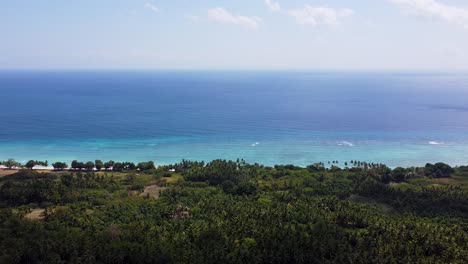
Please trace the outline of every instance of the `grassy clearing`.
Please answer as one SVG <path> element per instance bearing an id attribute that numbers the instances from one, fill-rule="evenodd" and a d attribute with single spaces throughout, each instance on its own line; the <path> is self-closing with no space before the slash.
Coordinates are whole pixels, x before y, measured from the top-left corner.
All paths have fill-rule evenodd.
<path id="1" fill-rule="evenodd" d="M 396 183 L 391 183 L 390 186 L 396 189 L 402 190 L 411 190 L 420 191 L 424 188 L 430 188 L 435 187 L 435 188 L 451 186 L 460 187 L 465 190 L 468 190 L 468 177 L 464 175 L 458 175 L 456 174 L 449 178 L 417 178 L 410 179 L 406 182 Z"/>
<path id="2" fill-rule="evenodd" d="M 168 184 L 176 184 L 180 182 L 183 178 L 183 176 L 179 174 L 175 173 L 176 174 L 172 174 L 171 177 L 164 178 L 164 181 Z"/>
<path id="3" fill-rule="evenodd" d="M 374 208 L 378 211 L 384 213 L 389 214 L 387 213 L 392 213 L 394 212 L 394 208 L 393 208 L 389 205 L 384 203 L 380 203 L 370 198 L 357 195 L 354 194 L 349 197 L 349 200 L 358 203 L 365 204 Z"/>

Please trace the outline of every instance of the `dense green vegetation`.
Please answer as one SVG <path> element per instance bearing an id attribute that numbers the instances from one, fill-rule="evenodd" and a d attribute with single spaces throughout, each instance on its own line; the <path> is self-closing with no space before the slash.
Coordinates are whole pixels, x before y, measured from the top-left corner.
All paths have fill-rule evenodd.
<path id="1" fill-rule="evenodd" d="M 208 163 L 186 161 L 156 169 L 153 162 L 96 162 L 73 162 L 69 171 L 64 171 L 68 166 L 64 163 L 53 163 L 57 171 L 40 172 L 24 169 L 0 179 L 0 263 L 468 263 L 468 167 L 451 167 L 443 163 L 429 164 L 423 167 L 389 169 L 386 165 L 354 161 L 344 162 L 317 163 L 304 168 L 291 165 L 265 166 L 237 161 L 216 160 Z"/>

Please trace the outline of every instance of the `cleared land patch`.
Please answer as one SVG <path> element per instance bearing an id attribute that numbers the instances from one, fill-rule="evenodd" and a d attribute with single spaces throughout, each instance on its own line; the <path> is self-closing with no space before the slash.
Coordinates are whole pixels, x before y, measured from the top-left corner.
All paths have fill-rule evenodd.
<path id="1" fill-rule="evenodd" d="M 156 185 L 148 185 L 150 186 L 146 186 L 143 192 L 143 193 L 140 194 L 140 196 L 147 197 L 151 197 L 157 199 L 160 197 L 160 192 L 166 189 L 167 189 L 167 187 L 163 187 Z"/>
<path id="2" fill-rule="evenodd" d="M 24 216 L 24 218 L 31 220 L 42 220 L 46 217 L 44 215 L 45 209 L 37 208 L 38 209 L 34 209 L 29 213 Z"/>
<path id="3" fill-rule="evenodd" d="M 10 175 L 18 172 L 18 170 L 1 169 L 0 169 L 0 177 L 2 177 Z"/>

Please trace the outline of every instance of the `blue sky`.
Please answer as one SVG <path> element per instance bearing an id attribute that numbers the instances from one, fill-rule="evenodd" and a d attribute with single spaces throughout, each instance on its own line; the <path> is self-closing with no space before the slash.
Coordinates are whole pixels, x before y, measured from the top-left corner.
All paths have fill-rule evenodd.
<path id="1" fill-rule="evenodd" d="M 92 69 L 96 68 L 111 69 L 267 69 L 346 70 L 468 70 L 468 0 L 360 0 L 356 1 L 332 0 L 164 0 L 85 0 L 75 1 L 53 0 L 2 0 L 0 7 L 0 69 Z"/>

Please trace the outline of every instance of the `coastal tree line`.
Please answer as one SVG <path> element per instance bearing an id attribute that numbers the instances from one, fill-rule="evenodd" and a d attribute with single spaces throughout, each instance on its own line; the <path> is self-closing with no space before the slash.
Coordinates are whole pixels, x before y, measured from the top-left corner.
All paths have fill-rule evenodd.
<path id="1" fill-rule="evenodd" d="M 361 161 L 352 160 L 349 162 L 344 162 L 344 168 L 338 166 L 339 161 L 329 161 L 327 166 L 322 162 L 315 163 L 306 167 L 312 171 L 329 171 L 336 172 L 344 170 L 349 170 L 353 171 L 360 170 L 371 171 L 379 174 L 383 181 L 388 183 L 389 181 L 402 182 L 409 178 L 422 174 L 436 178 L 446 178 L 453 174 L 454 170 L 450 165 L 441 162 L 433 164 L 428 163 L 423 167 L 412 167 L 408 168 L 398 167 L 392 169 L 381 163 L 372 163 Z M 61 171 L 67 170 L 76 171 L 91 171 L 95 170 L 100 171 L 118 171 L 116 172 L 139 170 L 149 170 L 156 169 L 155 162 L 149 161 L 136 163 L 130 162 L 116 162 L 112 160 L 105 162 L 99 160 L 83 162 L 74 159 L 69 166 L 66 162 L 56 162 L 51 164 L 54 170 Z M 0 165 L 2 165 L 9 169 L 16 168 L 25 168 L 32 169 L 36 166 L 40 166 L 47 167 L 49 163 L 46 161 L 30 160 L 23 165 L 12 158 L 5 161 L 0 161 Z M 206 166 L 204 162 L 196 162 L 184 160 L 182 162 L 174 165 L 162 166 L 173 169 L 177 171 L 181 171 L 185 168 L 193 166 L 200 167 Z M 289 168 L 302 168 L 294 165 L 283 165 Z M 246 163 L 243 159 L 236 161 Z"/>
<path id="2" fill-rule="evenodd" d="M 51 164 L 54 170 L 62 171 L 68 169 L 74 171 L 91 171 L 95 170 L 99 171 L 104 170 L 121 171 L 144 170 L 150 170 L 156 168 L 155 163 L 152 161 L 140 162 L 136 164 L 132 162 L 116 162 L 111 160 L 106 162 L 99 160 L 83 162 L 75 160 L 73 160 L 69 166 L 66 162 L 56 162 Z M 0 165 L 2 165 L 9 169 L 18 168 L 23 168 L 32 169 L 36 166 L 48 167 L 48 161 L 43 161 L 31 160 L 24 164 L 24 165 L 20 163 L 13 159 L 9 159 L 6 161 L 0 161 Z"/>

